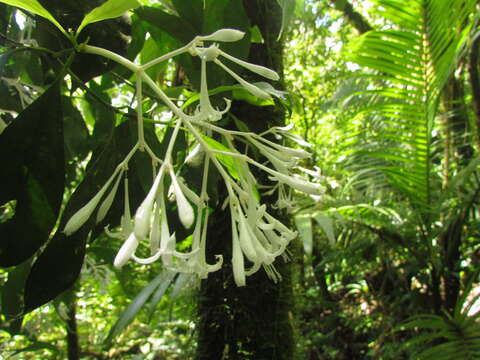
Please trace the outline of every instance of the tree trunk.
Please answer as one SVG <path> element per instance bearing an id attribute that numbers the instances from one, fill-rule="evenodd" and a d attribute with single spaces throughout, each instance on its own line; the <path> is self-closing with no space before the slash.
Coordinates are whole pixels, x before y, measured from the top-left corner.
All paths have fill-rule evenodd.
<path id="1" fill-rule="evenodd" d="M 68 360 L 80 360 L 80 352 L 78 332 L 76 318 L 76 295 L 74 290 L 68 290 L 69 293 L 65 295 L 65 300 L 64 302 L 67 308 L 66 330 L 67 336 L 67 346 Z"/>
<path id="2" fill-rule="evenodd" d="M 238 288 L 234 282 L 231 264 L 231 225 L 229 211 L 218 208 L 210 217 L 207 246 L 208 261 L 213 262 L 214 254 L 223 254 L 225 261 L 222 269 L 212 274 L 202 282 L 198 304 L 199 322 L 198 348 L 197 349 L 196 360 L 236 359 L 247 360 L 290 360 L 294 358 L 294 349 L 292 319 L 292 300 L 291 265 L 280 258 L 275 261 L 275 266 L 283 278 L 277 285 L 270 280 L 262 269 L 255 274 L 247 278 L 247 286 Z M 282 46 L 276 39 L 279 33 L 281 17 L 281 10 L 276 0 L 244 0 L 244 6 L 252 24 L 258 26 L 264 38 L 264 43 L 255 45 L 250 52 L 250 61 L 273 69 L 282 75 Z M 258 108 L 244 103 L 233 103 L 231 112 L 247 123 L 251 131 L 262 132 L 270 126 L 283 124 L 283 115 L 273 107 Z M 263 198 L 261 202 L 271 205 L 274 199 Z M 274 214 L 270 208 L 271 213 L 278 218 L 280 214 Z M 265 183 L 266 179 L 259 180 Z"/>

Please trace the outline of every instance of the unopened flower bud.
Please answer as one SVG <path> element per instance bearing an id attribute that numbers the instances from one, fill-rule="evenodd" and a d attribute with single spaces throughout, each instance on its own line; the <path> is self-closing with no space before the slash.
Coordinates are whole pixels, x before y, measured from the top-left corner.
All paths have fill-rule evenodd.
<path id="1" fill-rule="evenodd" d="M 114 266 L 119 269 L 125 265 L 135 252 L 136 249 L 138 245 L 138 241 L 136 238 L 134 233 L 131 233 L 120 249 L 114 261 Z"/>
<path id="2" fill-rule="evenodd" d="M 241 31 L 233 29 L 221 29 L 207 36 L 203 36 L 199 37 L 201 40 L 208 41 L 233 42 L 240 40 L 244 37 L 245 33 Z"/>

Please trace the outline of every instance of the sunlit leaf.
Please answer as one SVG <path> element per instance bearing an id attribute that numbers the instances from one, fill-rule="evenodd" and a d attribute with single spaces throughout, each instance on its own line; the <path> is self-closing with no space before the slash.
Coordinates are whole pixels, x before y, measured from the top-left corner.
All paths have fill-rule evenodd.
<path id="1" fill-rule="evenodd" d="M 23 9 L 27 11 L 45 18 L 55 25 L 59 29 L 66 35 L 69 36 L 65 30 L 55 18 L 51 15 L 49 11 L 44 8 L 37 0 L 0 0 L 0 2 L 13 6 Z"/>
<path id="2" fill-rule="evenodd" d="M 239 180 L 239 175 L 238 170 L 237 172 L 238 167 L 235 160 L 235 157 L 227 154 L 219 153 L 215 153 L 214 155 L 226 168 L 228 172 L 234 179 Z M 207 144 L 210 148 L 224 152 L 230 153 L 234 153 L 233 151 L 222 144 L 211 138 L 207 136 L 202 136 L 202 138 Z"/>
<path id="3" fill-rule="evenodd" d="M 305 254 L 309 259 L 312 255 L 313 245 L 312 224 L 311 215 L 300 215 L 295 217 L 295 224 L 298 230 L 300 238 L 302 241 Z"/>
<path id="4" fill-rule="evenodd" d="M 329 241 L 333 244 L 335 241 L 335 234 L 333 221 L 331 217 L 321 213 L 314 215 L 315 220 L 325 233 Z"/>
<path id="5" fill-rule="evenodd" d="M 76 33 L 77 37 L 83 28 L 89 24 L 100 21 L 108 19 L 116 18 L 120 16 L 127 11 L 138 7 L 141 5 L 135 0 L 109 0 L 100 6 L 94 9 L 85 16 Z"/>

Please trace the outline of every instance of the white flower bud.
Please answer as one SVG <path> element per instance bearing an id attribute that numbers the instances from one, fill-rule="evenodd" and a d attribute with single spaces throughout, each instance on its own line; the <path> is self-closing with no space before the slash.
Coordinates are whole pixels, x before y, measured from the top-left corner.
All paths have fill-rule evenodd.
<path id="1" fill-rule="evenodd" d="M 243 252 L 247 257 L 251 261 L 255 263 L 258 259 L 257 258 L 257 254 L 251 240 L 251 235 L 247 228 L 247 224 L 243 214 L 240 214 L 239 219 L 239 228 L 240 232 L 239 235 L 240 245 Z"/>
<path id="2" fill-rule="evenodd" d="M 244 61 L 234 57 L 220 50 L 219 49 L 220 55 L 221 55 L 234 62 L 246 68 L 251 71 L 271 80 L 278 81 L 279 79 L 279 75 L 274 71 L 268 68 L 258 65 L 250 63 Z"/>
<path id="3" fill-rule="evenodd" d="M 241 40 L 244 37 L 245 33 L 241 31 L 233 29 L 220 29 L 209 35 L 205 36 L 200 36 L 199 39 L 205 41 L 212 41 L 229 42 L 233 42 Z"/>
<path id="4" fill-rule="evenodd" d="M 185 227 L 188 228 L 193 224 L 194 218 L 194 212 L 192 207 L 188 201 L 183 193 L 175 175 L 171 168 L 170 173 L 175 196 L 177 204 L 177 208 L 180 220 Z"/>
<path id="5" fill-rule="evenodd" d="M 159 171 L 149 192 L 144 200 L 136 212 L 135 217 L 134 232 L 137 239 L 141 240 L 146 238 L 149 232 L 152 212 L 155 199 L 161 182 L 163 178 L 164 167 L 162 166 Z"/>
<path id="6" fill-rule="evenodd" d="M 321 185 L 305 181 L 301 179 L 275 172 L 273 178 L 293 188 L 308 194 L 319 195 L 322 191 Z"/>
<path id="7" fill-rule="evenodd" d="M 232 218 L 232 264 L 234 279 L 237 286 L 246 286 L 246 280 L 244 264 L 244 259 L 242 251 L 240 245 L 238 237 L 238 233 L 235 224 L 234 226 L 235 222 Z"/>
<path id="8" fill-rule="evenodd" d="M 96 195 L 85 205 L 74 214 L 69 220 L 65 226 L 63 232 L 68 236 L 75 232 L 86 222 L 93 212 L 97 206 L 100 200 L 113 180 L 116 173 L 114 173 Z"/>
<path id="9" fill-rule="evenodd" d="M 157 203 L 157 207 L 155 210 L 149 237 L 150 243 L 150 249 L 151 253 L 156 253 L 158 250 L 160 246 L 161 231 L 160 228 L 160 208 Z"/>
<path id="10" fill-rule="evenodd" d="M 134 233 L 131 233 L 130 235 L 124 243 L 117 254 L 114 261 L 114 266 L 119 269 L 125 265 L 135 252 L 136 249 L 138 245 L 138 241 L 136 238 Z"/>
<path id="11" fill-rule="evenodd" d="M 96 222 L 97 224 L 102 221 L 105 217 L 112 204 L 115 197 L 122 174 L 120 174 L 117 178 L 117 179 L 112 189 L 100 206 L 98 211 L 97 214 Z"/>
<path id="12" fill-rule="evenodd" d="M 265 100 L 270 100 L 271 98 L 269 94 L 252 84 L 249 83 L 243 79 L 234 72 L 227 67 L 220 61 L 217 59 L 213 60 L 216 64 L 220 66 L 233 77 L 248 91 L 254 95 L 260 98 L 267 99 Z"/>

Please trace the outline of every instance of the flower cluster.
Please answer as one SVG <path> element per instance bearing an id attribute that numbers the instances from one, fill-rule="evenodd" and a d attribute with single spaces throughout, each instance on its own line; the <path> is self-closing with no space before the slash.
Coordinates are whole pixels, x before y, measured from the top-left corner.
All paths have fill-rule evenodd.
<path id="1" fill-rule="evenodd" d="M 296 164 L 310 155 L 305 150 L 288 147 L 280 144 L 281 139 L 292 140 L 302 146 L 310 146 L 300 138 L 289 133 L 290 127 L 274 127 L 262 134 L 240 131 L 227 130 L 215 124 L 230 109 L 230 100 L 225 99 L 226 105 L 223 110 L 215 109 L 210 102 L 207 80 L 206 62 L 213 62 L 232 76 L 242 87 L 255 96 L 270 99 L 270 93 L 246 81 L 222 63 L 220 57 L 225 58 L 270 80 L 278 80 L 278 74 L 270 69 L 238 59 L 222 51 L 215 42 L 230 42 L 240 40 L 245 33 L 231 29 L 221 29 L 208 36 L 198 36 L 185 46 L 143 65 L 138 65 L 104 49 L 86 45 L 80 49 L 88 53 L 101 55 L 116 61 L 132 70 L 137 77 L 137 95 L 138 141 L 97 194 L 67 222 L 64 232 L 68 235 L 78 230 L 90 217 L 97 208 L 97 222 L 103 220 L 113 201 L 122 178 L 125 186 L 124 212 L 118 232 L 112 232 L 106 227 L 107 234 L 125 240 L 114 261 L 115 267 L 121 267 L 131 259 L 144 265 L 160 259 L 166 268 L 176 271 L 196 274 L 201 278 L 206 278 L 210 272 L 218 270 L 223 265 L 223 256 L 217 255 L 215 264 L 207 264 L 205 253 L 209 213 L 207 188 L 209 167 L 214 165 L 224 182 L 228 193 L 224 206 L 230 210 L 232 229 L 232 262 L 234 279 L 238 286 L 246 285 L 246 277 L 263 268 L 274 282 L 281 277 L 272 264 L 277 257 L 285 254 L 286 247 L 296 234 L 268 212 L 266 206 L 260 202 L 259 188 L 269 187 L 266 193 L 278 193 L 277 207 L 282 208 L 291 208 L 290 193 L 292 188 L 313 195 L 321 194 L 321 187 L 297 174 L 306 172 Z M 188 114 L 174 104 L 146 73 L 145 69 L 169 58 L 187 52 L 194 56 L 198 56 L 201 62 L 201 85 L 199 103 L 193 114 Z M 143 134 L 142 101 L 142 87 L 147 84 L 172 111 L 174 128 L 164 159 L 158 159 L 145 141 Z M 128 180 L 125 175 L 128 163 L 136 151 L 146 151 L 159 166 L 152 187 L 132 217 L 128 195 Z M 171 153 L 179 131 L 187 131 L 197 142 L 191 153 L 203 158 L 203 173 L 201 189 L 198 193 L 188 187 L 176 171 Z M 166 204 L 167 199 L 175 200 L 179 218 L 186 229 L 193 227 L 191 248 L 185 253 L 177 251 L 177 240 L 169 225 Z M 258 162 L 236 148 L 237 140 L 254 148 L 268 160 L 267 164 Z M 259 184 L 251 171 L 252 166 L 264 171 L 273 185 Z M 136 255 L 137 248 L 141 242 L 149 242 L 150 256 L 142 259 Z M 221 138 L 222 142 L 213 140 L 212 133 Z M 275 137 L 278 143 L 267 139 Z M 165 188 L 167 182 L 171 184 L 169 188 Z"/>

